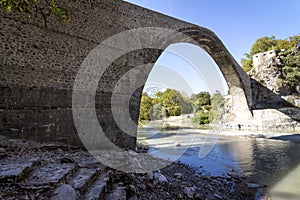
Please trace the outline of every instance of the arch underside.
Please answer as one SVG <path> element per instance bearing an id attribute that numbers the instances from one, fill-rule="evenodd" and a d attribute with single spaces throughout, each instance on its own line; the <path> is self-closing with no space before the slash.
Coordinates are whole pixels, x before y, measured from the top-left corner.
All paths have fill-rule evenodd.
<path id="1" fill-rule="evenodd" d="M 182 42 L 186 43 L 190 43 L 200 47 L 206 51 L 210 55 L 217 65 L 222 73 L 228 85 L 232 101 L 231 104 L 231 116 L 227 119 L 229 123 L 230 122 L 234 122 L 239 123 L 251 120 L 252 116 L 251 110 L 252 106 L 251 88 L 250 77 L 243 70 L 231 55 L 218 37 L 214 33 L 207 29 L 200 27 L 197 28 L 193 27 L 194 28 L 185 28 L 177 30 L 179 34 L 171 35 L 158 41 L 160 45 L 162 50 L 166 49 L 169 45 Z M 239 116 L 235 116 L 234 113 L 239 113 Z M 137 96 L 140 96 L 142 89 L 141 90 Z M 152 69 L 148 69 L 149 74 Z M 158 60 L 159 54 L 156 59 Z M 146 78 L 144 81 L 146 82 Z M 211 80 L 207 80 L 208 82 Z"/>
<path id="2" fill-rule="evenodd" d="M 133 140 L 132 136 L 136 136 L 139 112 L 140 102 L 143 88 L 152 69 L 155 63 L 161 54 L 169 45 L 182 42 L 189 43 L 199 46 L 207 52 L 217 64 L 228 84 L 232 101 L 230 108 L 230 115 L 225 117 L 224 122 L 227 123 L 243 123 L 252 119 L 251 107 L 251 97 L 250 78 L 242 69 L 233 58 L 219 39 L 209 30 L 199 27 L 198 29 L 194 28 L 181 29 L 173 34 L 156 41 L 160 49 L 141 49 L 130 52 L 116 60 L 107 70 L 103 76 L 108 78 L 100 79 L 99 85 L 104 85 L 108 83 L 104 82 L 117 71 L 118 71 L 118 75 L 111 79 L 115 81 L 109 83 L 108 99 L 110 99 L 113 94 L 113 89 L 117 84 L 118 77 L 129 76 L 122 80 L 123 89 L 120 89 L 120 94 L 119 99 L 123 99 L 123 95 L 130 96 L 129 107 L 130 117 L 135 123 L 134 125 L 127 121 L 127 117 L 121 117 L 119 118 L 131 134 L 129 135 L 125 133 L 120 129 L 113 116 L 110 103 L 100 98 L 96 101 L 100 110 L 99 115 L 103 110 L 103 105 L 107 105 L 105 109 L 108 111 L 104 114 L 107 116 L 98 118 L 101 124 L 105 124 L 112 123 L 108 120 L 114 119 L 111 126 L 113 130 L 109 128 L 105 130 L 106 134 L 111 140 L 115 140 L 116 144 L 123 146 L 124 141 L 128 141 Z M 114 105 L 114 110 L 126 110 L 126 104 L 120 102 Z M 141 82 L 139 86 L 133 93 L 130 88 L 137 80 Z M 141 65 L 145 66 L 139 70 L 130 73 L 130 71 Z M 125 73 L 132 74 L 128 75 Z"/>

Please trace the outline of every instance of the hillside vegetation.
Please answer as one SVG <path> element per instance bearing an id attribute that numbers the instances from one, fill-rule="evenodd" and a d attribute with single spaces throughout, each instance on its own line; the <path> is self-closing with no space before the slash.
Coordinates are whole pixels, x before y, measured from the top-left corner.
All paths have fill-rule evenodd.
<path id="1" fill-rule="evenodd" d="M 245 53 L 243 58 L 241 60 L 242 66 L 244 70 L 248 72 L 249 71 L 253 68 L 253 55 L 254 55 L 258 53 L 267 51 L 272 50 L 281 50 L 292 51 L 296 46 L 300 44 L 300 34 L 297 35 L 293 36 L 292 36 L 286 39 L 276 39 L 275 36 L 270 36 L 262 37 L 256 40 L 256 41 L 252 46 L 249 53 Z"/>
<path id="2" fill-rule="evenodd" d="M 142 95 L 140 107 L 139 122 L 141 125 L 143 121 L 157 120 L 170 117 L 171 116 L 178 116 L 184 114 L 189 114 L 194 113 L 195 117 L 193 118 L 193 122 L 199 125 L 202 124 L 208 124 L 214 120 L 220 117 L 220 110 L 224 105 L 224 97 L 217 92 L 211 96 L 208 92 L 201 92 L 197 94 L 194 94 L 190 97 L 176 90 L 172 89 L 167 89 L 163 92 L 156 92 L 155 97 L 150 97 L 145 91 Z"/>
<path id="3" fill-rule="evenodd" d="M 294 93 L 300 93 L 300 33 L 299 35 L 293 36 L 286 39 L 277 39 L 273 36 L 268 37 L 264 37 L 257 39 L 250 49 L 250 53 L 246 53 L 244 58 L 241 59 L 242 66 L 245 71 L 249 72 L 250 76 L 263 84 L 271 90 L 280 95 L 290 95 Z M 254 69 L 253 62 L 253 55 L 264 52 L 268 51 L 270 50 L 274 50 L 278 52 L 277 56 L 271 59 L 266 63 L 261 63 L 260 70 Z M 256 74 L 259 72 L 261 74 Z"/>

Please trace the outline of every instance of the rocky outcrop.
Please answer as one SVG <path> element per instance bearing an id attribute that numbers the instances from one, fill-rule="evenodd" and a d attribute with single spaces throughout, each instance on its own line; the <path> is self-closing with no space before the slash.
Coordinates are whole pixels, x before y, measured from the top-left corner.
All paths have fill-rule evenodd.
<path id="1" fill-rule="evenodd" d="M 278 94 L 284 94 L 289 93 L 289 92 L 282 82 L 278 81 L 279 79 L 283 78 L 282 67 L 282 62 L 280 58 L 278 56 L 279 51 L 271 50 L 273 51 L 269 51 L 261 53 L 255 54 L 253 57 L 253 63 L 254 67 L 253 68 L 249 73 L 250 76 L 265 86 L 272 91 Z"/>
<path id="2" fill-rule="evenodd" d="M 296 47 L 293 51 L 280 50 L 282 51 L 273 50 L 256 54 L 253 57 L 253 63 L 254 67 L 249 73 L 250 77 L 258 82 L 264 86 L 271 91 L 278 95 L 286 101 L 300 108 L 300 77 L 298 83 L 290 86 L 286 80 L 288 76 L 284 69 L 284 68 L 287 63 L 285 63 L 288 56 L 294 56 L 300 52 L 300 48 Z"/>

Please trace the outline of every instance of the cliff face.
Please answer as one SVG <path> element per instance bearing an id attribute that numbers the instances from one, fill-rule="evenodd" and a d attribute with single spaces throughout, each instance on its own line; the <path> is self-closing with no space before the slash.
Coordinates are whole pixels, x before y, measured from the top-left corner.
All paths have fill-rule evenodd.
<path id="1" fill-rule="evenodd" d="M 242 113 L 233 112 L 230 106 L 233 100 L 230 96 L 227 97 L 224 117 L 225 121 L 224 127 L 227 128 L 250 129 L 258 130 L 259 129 L 270 129 L 291 130 L 293 131 L 300 130 L 300 45 L 293 50 L 279 51 L 274 50 L 260 53 L 254 55 L 253 60 L 254 68 L 248 73 L 251 78 L 252 100 L 252 119 L 243 121 L 241 124 L 236 124 L 232 123 L 232 119 L 236 115 L 242 115 Z"/>
<path id="2" fill-rule="evenodd" d="M 287 51 L 284 50 L 280 51 L 273 50 L 256 54 L 253 57 L 253 63 L 254 67 L 249 73 L 252 79 L 257 81 L 266 87 L 273 92 L 279 95 L 284 99 L 295 106 L 300 107 L 300 66 L 298 66 L 297 59 L 300 59 L 300 45 L 293 50 Z"/>

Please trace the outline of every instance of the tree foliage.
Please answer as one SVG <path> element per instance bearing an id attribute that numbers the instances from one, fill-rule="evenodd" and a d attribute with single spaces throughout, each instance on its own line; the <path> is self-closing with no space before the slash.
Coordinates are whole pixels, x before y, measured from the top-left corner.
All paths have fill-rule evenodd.
<path id="1" fill-rule="evenodd" d="M 284 76 L 284 80 L 287 85 L 292 89 L 292 91 L 296 89 L 294 88 L 300 85 L 300 51 L 299 51 L 293 54 L 291 53 L 286 56 L 282 56 L 282 59 L 284 63 L 283 72 Z"/>
<path id="2" fill-rule="evenodd" d="M 251 57 L 255 54 L 262 52 L 269 51 L 267 50 L 272 50 L 276 45 L 276 43 L 275 36 L 272 36 L 268 37 L 264 37 L 257 39 L 255 43 L 252 46 L 250 51 L 250 55 Z"/>
<path id="3" fill-rule="evenodd" d="M 8 12 L 17 12 L 24 13 L 27 17 L 32 18 L 33 18 L 39 14 L 41 14 L 43 17 L 45 24 L 46 27 L 47 25 L 47 18 L 51 15 L 52 15 L 56 16 L 58 20 L 65 22 L 67 22 L 70 18 L 70 13 L 66 8 L 57 5 L 57 0 L 0 0 L 0 7 Z"/>
<path id="4" fill-rule="evenodd" d="M 209 114 L 203 110 L 199 110 L 195 115 L 193 119 L 193 122 L 199 125 L 208 124 L 211 122 Z"/>
<path id="5" fill-rule="evenodd" d="M 244 70 L 246 71 L 250 71 L 253 67 L 253 61 L 252 57 L 256 54 L 262 52 L 268 51 L 273 49 L 276 50 L 283 50 L 281 49 L 289 50 L 293 49 L 300 41 L 300 34 L 294 36 L 292 36 L 286 39 L 276 39 L 275 36 L 270 36 L 262 37 L 256 40 L 256 41 L 252 46 L 249 53 L 245 53 L 243 58 L 241 59 L 241 63 Z"/>
<path id="6" fill-rule="evenodd" d="M 150 114 L 151 118 L 150 116 L 151 119 L 149 120 L 158 120 L 164 118 L 162 117 L 166 117 L 166 114 L 164 110 L 163 109 L 161 104 L 154 104 L 150 110 Z"/>
<path id="7" fill-rule="evenodd" d="M 222 118 L 222 114 L 224 113 L 225 99 L 218 91 L 217 93 L 213 94 L 213 96 L 211 98 L 211 104 L 210 119 L 211 121 L 215 121 L 216 122 L 221 120 Z"/>
<path id="8" fill-rule="evenodd" d="M 177 91 L 177 97 L 178 97 L 181 109 L 181 114 L 189 114 L 193 112 L 193 103 L 190 97 L 189 98 L 186 94 L 182 93 L 179 93 L 181 92 Z"/>
<path id="9" fill-rule="evenodd" d="M 196 98 L 193 103 L 194 105 L 194 111 L 196 112 L 202 109 L 202 107 L 206 105 L 210 105 L 211 104 L 210 99 L 211 96 L 210 95 L 208 92 L 201 92 L 197 94 L 196 97 Z"/>
<path id="10" fill-rule="evenodd" d="M 244 56 L 245 57 L 241 59 L 241 63 L 243 67 L 243 68 L 246 72 L 250 71 L 253 67 L 253 60 L 251 55 L 250 57 L 250 54 L 245 53 Z"/>
<path id="11" fill-rule="evenodd" d="M 142 94 L 142 95 L 140 107 L 140 112 L 139 121 L 148 120 L 153 120 L 162 119 L 163 117 L 178 116 L 182 114 L 188 114 L 192 112 L 193 108 L 191 100 L 185 95 L 173 89 L 168 89 L 163 92 L 157 92 L 153 98 L 149 97 L 146 92 Z"/>
<path id="12" fill-rule="evenodd" d="M 162 93 L 161 103 L 162 107 L 162 108 L 166 114 L 167 117 L 172 116 L 177 116 L 181 115 L 180 97 L 180 93 L 177 91 L 173 89 L 167 89 L 166 91 Z"/>
<path id="13" fill-rule="evenodd" d="M 143 93 L 141 98 L 140 109 L 140 113 L 139 118 L 140 122 L 142 120 L 150 120 L 150 110 L 152 107 L 152 99 L 146 94 L 148 93 Z"/>
<path id="14" fill-rule="evenodd" d="M 187 96 L 184 94 L 179 92 L 179 91 L 172 89 L 168 89 L 163 92 L 157 92 L 153 98 L 149 97 L 150 96 L 146 94 L 148 93 L 143 93 L 142 95 L 140 107 L 140 115 L 139 119 L 140 121 L 145 120 L 153 120 L 162 119 L 163 117 L 176 116 L 183 114 L 189 114 L 193 112 L 193 103 L 191 99 Z"/>
<path id="15" fill-rule="evenodd" d="M 196 107 L 197 109 L 195 115 L 193 119 L 193 122 L 199 125 L 203 124 L 207 124 L 220 120 L 222 116 L 225 104 L 225 100 L 223 96 L 218 92 L 217 92 L 211 96 L 210 96 L 208 92 L 202 92 L 197 95 L 197 99 L 193 102 L 200 107 Z M 199 102 L 201 102 L 201 106 L 199 106 Z"/>
<path id="16" fill-rule="evenodd" d="M 190 97 L 176 90 L 172 89 L 168 89 L 163 92 L 157 92 L 154 97 L 150 97 L 147 93 L 143 93 L 141 98 L 140 109 L 139 122 L 147 120 L 158 120 L 167 117 L 174 116 L 178 116 L 182 114 L 186 114 L 195 113 L 193 120 L 194 123 L 199 124 L 208 124 L 213 121 L 220 118 L 221 114 L 220 109 L 224 107 L 224 97 L 219 94 L 218 92 L 212 96 L 207 92 L 202 92 L 195 94 Z"/>

